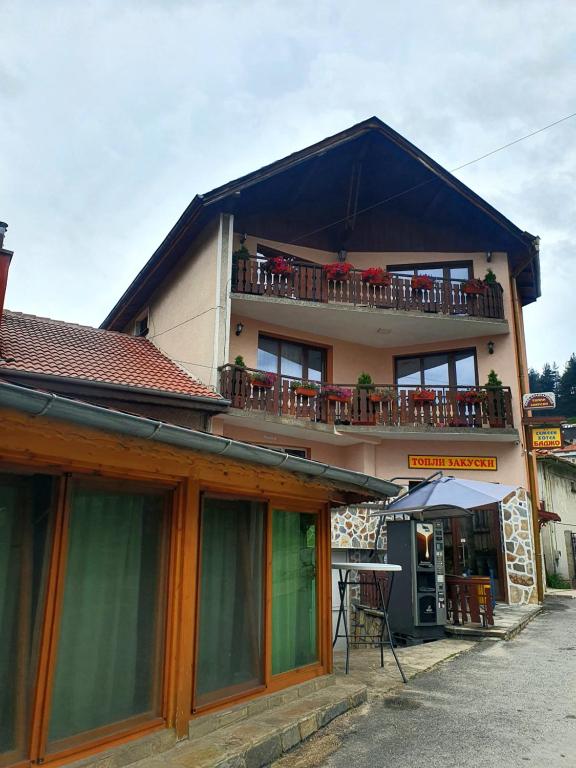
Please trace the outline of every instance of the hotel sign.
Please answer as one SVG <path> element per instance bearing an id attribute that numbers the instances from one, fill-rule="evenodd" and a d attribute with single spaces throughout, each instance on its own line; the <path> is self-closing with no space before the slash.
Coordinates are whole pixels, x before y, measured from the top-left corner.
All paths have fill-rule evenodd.
<path id="1" fill-rule="evenodd" d="M 561 427 L 533 427 L 531 431 L 532 441 L 532 448 L 558 448 L 562 447 L 562 442 Z"/>
<path id="2" fill-rule="evenodd" d="M 497 457 L 475 456 L 452 456 L 430 455 L 408 455 L 408 467 L 412 469 L 453 470 L 493 471 L 497 471 Z"/>
<path id="3" fill-rule="evenodd" d="M 542 393 L 529 393 L 523 395 L 523 407 L 525 410 L 534 409 L 552 409 L 556 407 L 556 396 L 554 392 L 546 392 Z"/>

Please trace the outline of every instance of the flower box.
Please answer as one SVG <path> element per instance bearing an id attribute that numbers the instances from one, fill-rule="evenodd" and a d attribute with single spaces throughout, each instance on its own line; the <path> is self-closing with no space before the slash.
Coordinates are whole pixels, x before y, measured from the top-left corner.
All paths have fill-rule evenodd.
<path id="1" fill-rule="evenodd" d="M 371 285 L 378 286 L 389 286 L 392 282 L 392 276 L 379 267 L 373 267 L 362 271 L 361 276 L 362 281 Z"/>
<path id="2" fill-rule="evenodd" d="M 432 390 L 418 390 L 413 393 L 413 398 L 415 402 L 433 402 L 436 397 L 436 393 Z"/>
<path id="3" fill-rule="evenodd" d="M 326 386 L 323 390 L 323 394 L 328 401 L 345 403 L 350 401 L 352 396 L 352 390 L 344 387 L 330 386 Z"/>
<path id="4" fill-rule="evenodd" d="M 272 274 L 283 275 L 288 275 L 294 273 L 294 266 L 284 257 L 279 256 L 270 258 L 268 262 L 269 269 Z"/>
<path id="5" fill-rule="evenodd" d="M 411 279 L 411 286 L 413 290 L 430 290 L 434 287 L 434 282 L 433 278 L 427 275 L 414 275 Z"/>
<path id="6" fill-rule="evenodd" d="M 482 391 L 474 390 L 469 390 L 457 393 L 457 401 L 465 404 L 472 405 L 478 404 L 486 399 L 486 393 Z"/>
<path id="7" fill-rule="evenodd" d="M 272 373 L 262 372 L 258 372 L 251 375 L 251 383 L 253 388 L 268 389 L 272 388 L 275 385 L 277 378 L 276 374 Z"/>
<path id="8" fill-rule="evenodd" d="M 351 263 L 345 262 L 337 262 L 324 265 L 323 268 L 327 278 L 331 280 L 348 280 L 350 276 L 350 272 L 354 269 Z"/>
<path id="9" fill-rule="evenodd" d="M 314 397 L 318 394 L 318 390 L 314 388 L 309 388 L 301 386 L 303 387 L 298 387 L 293 390 L 295 393 L 297 395 L 305 397 Z"/>
<path id="10" fill-rule="evenodd" d="M 476 279 L 470 279 L 463 284 L 462 289 L 465 294 L 470 295 L 478 295 L 485 294 L 487 289 L 486 285 L 482 280 Z"/>

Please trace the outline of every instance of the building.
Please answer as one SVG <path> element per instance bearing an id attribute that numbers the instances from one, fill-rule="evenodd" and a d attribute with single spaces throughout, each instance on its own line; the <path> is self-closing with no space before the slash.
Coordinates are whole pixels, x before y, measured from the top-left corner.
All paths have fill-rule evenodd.
<path id="1" fill-rule="evenodd" d="M 5 311 L 0 319 L 0 766 L 19 767 L 42 763 L 60 765 L 91 756 L 94 764 L 121 766 L 164 751 L 188 737 L 190 721 L 219 708 L 263 698 L 301 682 L 314 689 L 332 669 L 330 590 L 330 507 L 381 499 L 400 491 L 397 485 L 365 474 L 253 446 L 181 425 L 184 420 L 203 426 L 227 405 L 221 398 L 178 367 L 145 339 Z M 3 302 L 10 252 L 0 251 L 0 310 Z"/>
<path id="2" fill-rule="evenodd" d="M 576 462 L 574 457 L 566 456 L 567 450 L 565 449 L 539 451 L 537 459 L 539 489 L 541 496 L 541 527 L 542 550 L 547 575 L 552 587 L 559 579 L 569 583 L 576 589 Z"/>
<path id="3" fill-rule="evenodd" d="M 474 557 L 454 546 L 454 571 L 494 570 L 500 598 L 518 602 L 536 599 L 533 545 L 538 548 L 538 534 L 531 515 L 527 453 L 522 426 L 521 394 L 528 391 L 522 308 L 540 296 L 538 239 L 516 226 L 430 158 L 375 117 L 194 199 L 107 317 L 101 327 L 130 334 L 149 327 L 148 338 L 166 354 L 232 402 L 230 410 L 213 418 L 212 428 L 217 434 L 380 476 L 399 477 L 405 483 L 441 470 L 461 476 L 513 485 L 519 493 L 478 520 L 470 532 L 453 531 L 455 541 L 466 538 Z M 519 563 L 514 531 L 528 526 L 528 539 Z"/>

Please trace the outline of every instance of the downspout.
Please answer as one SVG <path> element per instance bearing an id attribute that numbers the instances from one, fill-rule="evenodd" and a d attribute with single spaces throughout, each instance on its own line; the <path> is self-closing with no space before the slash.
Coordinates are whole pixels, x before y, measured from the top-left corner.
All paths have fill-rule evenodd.
<path id="1" fill-rule="evenodd" d="M 530 428 L 524 423 L 523 410 L 521 406 L 522 432 L 524 443 L 526 467 L 531 499 L 532 526 L 537 594 L 539 603 L 544 601 L 544 584 L 542 562 L 541 542 L 538 515 L 538 507 L 539 493 L 535 461 L 530 449 Z M 524 339 L 520 337 L 519 329 L 522 325 L 520 314 L 520 305 L 515 277 L 510 276 L 510 283 L 513 312 L 513 323 L 517 368 L 518 388 L 520 403 L 528 381 L 528 374 L 525 366 Z"/>

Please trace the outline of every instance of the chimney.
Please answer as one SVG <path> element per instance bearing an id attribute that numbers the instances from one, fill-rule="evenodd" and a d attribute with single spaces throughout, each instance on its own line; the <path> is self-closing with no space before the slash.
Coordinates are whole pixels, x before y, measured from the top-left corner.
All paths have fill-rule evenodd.
<path id="1" fill-rule="evenodd" d="M 1 322 L 7 284 L 8 274 L 10 264 L 13 252 L 4 248 L 4 238 L 8 225 L 5 223 L 0 221 L 0 324 Z"/>

